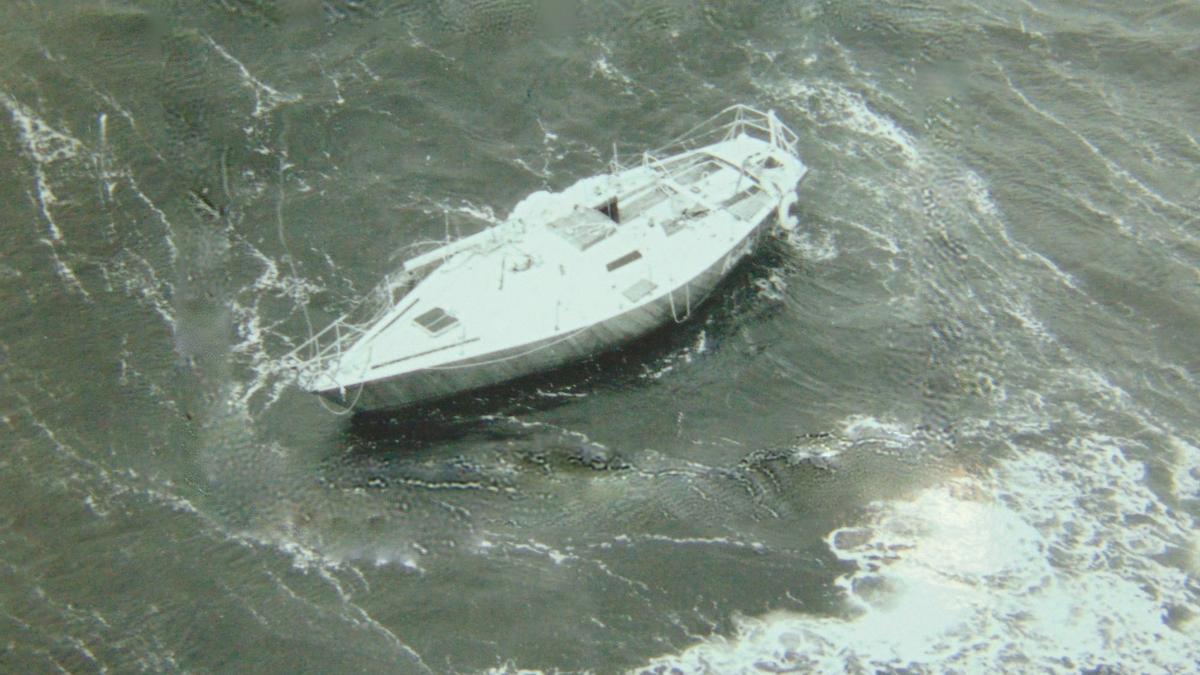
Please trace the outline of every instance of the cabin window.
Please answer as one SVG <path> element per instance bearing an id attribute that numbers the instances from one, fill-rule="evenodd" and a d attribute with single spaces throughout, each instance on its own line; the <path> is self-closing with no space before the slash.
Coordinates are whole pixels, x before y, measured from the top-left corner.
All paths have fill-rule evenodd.
<path id="1" fill-rule="evenodd" d="M 768 156 L 763 165 L 767 168 L 772 169 L 779 168 L 783 165 L 773 156 Z"/>
<path id="2" fill-rule="evenodd" d="M 459 323 L 457 318 L 449 314 L 440 307 L 435 307 L 425 312 L 414 319 L 414 323 L 418 324 L 432 335 L 439 335 L 445 332 L 455 325 Z"/>
<path id="3" fill-rule="evenodd" d="M 615 196 L 605 203 L 595 208 L 598 210 L 598 211 L 607 216 L 615 223 L 621 223 L 618 204 L 618 198 Z"/>
<path id="4" fill-rule="evenodd" d="M 643 257 L 639 251 L 635 250 L 620 257 L 610 262 L 606 266 L 608 271 L 613 271 L 637 260 Z"/>

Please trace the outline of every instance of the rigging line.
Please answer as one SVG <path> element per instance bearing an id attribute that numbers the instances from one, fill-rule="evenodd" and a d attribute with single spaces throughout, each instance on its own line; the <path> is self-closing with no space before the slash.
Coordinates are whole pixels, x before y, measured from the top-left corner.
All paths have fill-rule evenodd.
<path id="1" fill-rule="evenodd" d="M 300 278 L 296 267 L 294 257 L 286 239 L 283 215 L 284 197 L 284 174 L 286 170 L 286 162 L 282 153 L 278 161 L 276 201 L 275 202 L 276 228 L 279 240 L 294 283 L 299 283 Z M 341 410 L 334 409 L 323 397 L 318 396 L 319 403 L 326 411 L 336 416 L 344 416 L 352 412 L 357 405 L 365 387 L 361 382 L 358 389 L 349 405 Z M 303 314 L 307 330 L 307 337 L 306 344 L 313 343 L 314 357 L 320 357 L 320 345 L 314 342 L 314 330 L 311 318 L 306 303 L 297 298 Z M 284 121 L 284 132 L 286 134 L 286 121 Z"/>
<path id="2" fill-rule="evenodd" d="M 285 257 L 294 283 L 299 283 L 299 277 L 294 258 L 286 239 L 283 216 L 284 194 L 284 174 L 286 167 L 284 155 L 280 155 L 278 162 L 278 175 L 275 208 L 277 236 L 284 251 Z M 313 326 L 306 302 L 300 302 L 302 313 L 304 317 L 307 330 L 307 342 L 311 342 L 314 334 Z M 314 345 L 314 349 L 319 351 L 319 345 Z"/>

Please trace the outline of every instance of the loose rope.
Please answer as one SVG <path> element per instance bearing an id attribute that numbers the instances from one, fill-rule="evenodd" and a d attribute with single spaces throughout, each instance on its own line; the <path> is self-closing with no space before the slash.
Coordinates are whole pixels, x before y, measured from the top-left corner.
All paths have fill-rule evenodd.
<path id="1" fill-rule="evenodd" d="M 349 414 L 353 411 L 359 400 L 365 387 L 365 383 L 360 383 L 354 397 L 354 400 L 348 404 L 348 406 L 341 410 L 336 409 L 323 397 L 318 394 L 318 401 L 322 407 L 328 412 L 339 417 Z"/>
<path id="2" fill-rule="evenodd" d="M 371 362 L 371 358 L 373 354 L 373 343 L 368 348 L 367 356 L 363 363 L 363 367 L 357 379 L 359 380 L 358 389 L 349 405 L 341 410 L 334 409 L 323 396 L 318 395 L 318 400 L 321 406 L 328 412 L 340 417 L 351 413 L 357 405 L 365 387 L 365 383 L 363 379 Z M 345 389 L 341 387 L 340 391 L 344 394 Z M 339 370 L 341 364 L 339 359 Z M 336 377 L 336 370 L 333 377 Z"/>
<path id="3" fill-rule="evenodd" d="M 275 207 L 277 236 L 284 251 L 286 261 L 293 280 L 297 282 L 300 278 L 285 233 L 283 214 L 284 195 L 283 180 L 286 167 L 284 158 L 280 155 L 278 167 L 277 193 Z M 344 410 L 338 410 L 332 407 L 324 397 L 318 396 L 319 403 L 326 411 L 337 416 L 343 416 L 349 414 L 357 404 L 362 394 L 364 386 L 360 383 L 353 401 Z M 313 340 L 315 332 L 306 302 L 300 301 L 300 306 L 307 330 L 307 338 L 306 343 L 313 343 L 314 356 L 319 355 L 320 345 Z"/>
<path id="4" fill-rule="evenodd" d="M 685 315 L 681 320 L 678 316 L 674 299 L 674 290 L 670 291 L 668 295 L 673 318 L 676 324 L 680 324 L 688 320 L 691 314 L 690 293 L 690 282 L 684 285 L 686 297 L 686 311 Z"/>
<path id="5" fill-rule="evenodd" d="M 285 159 L 280 155 L 278 166 L 277 194 L 275 208 L 277 235 L 285 254 L 285 258 L 294 281 L 298 281 L 299 277 L 295 262 L 285 235 L 283 216 L 283 208 L 284 198 L 283 179 L 285 168 Z M 302 302 L 300 305 L 307 329 L 309 338 L 307 342 L 311 342 L 314 332 L 313 325 L 307 307 L 307 303 Z"/>

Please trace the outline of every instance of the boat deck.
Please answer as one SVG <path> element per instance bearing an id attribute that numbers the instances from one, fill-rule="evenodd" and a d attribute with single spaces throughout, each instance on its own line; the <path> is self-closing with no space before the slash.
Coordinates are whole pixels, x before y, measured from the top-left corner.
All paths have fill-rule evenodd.
<path id="1" fill-rule="evenodd" d="M 768 114 L 765 126 L 742 120 L 745 107 L 735 107 L 736 122 L 715 130 L 724 134 L 701 147 L 675 147 L 660 158 L 646 152 L 639 164 L 580 181 L 560 193 L 535 193 L 523 200 L 503 223 L 405 262 L 405 271 L 423 276 L 407 295 L 391 297 L 378 317 L 357 326 L 341 319 L 304 345 L 313 354 L 298 358 L 304 388 L 344 400 L 347 388 L 412 380 L 424 383 L 399 391 L 404 400 L 423 394 L 412 389 L 443 390 L 451 386 L 429 374 L 450 369 L 492 367 L 477 377 L 456 374 L 464 387 L 485 385 L 490 378 L 529 372 L 523 365 L 502 363 L 522 359 L 526 366 L 550 365 L 561 360 L 535 351 L 560 347 L 578 357 L 610 341 L 639 333 L 664 320 L 682 320 L 691 314 L 693 285 L 703 276 L 696 303 L 750 247 L 753 235 L 776 208 L 783 208 L 806 169 L 794 154 L 795 136 Z M 585 345 L 574 337 L 606 325 L 606 336 L 590 335 Z"/>
<path id="2" fill-rule="evenodd" d="M 569 190 L 573 209 L 557 218 L 508 221 L 506 230 L 476 248 L 450 256 L 385 318 L 344 353 L 328 384 L 377 380 L 508 349 L 556 335 L 567 335 L 678 289 L 732 249 L 779 199 L 776 185 L 765 188 L 741 172 L 740 166 L 771 148 L 762 141 L 745 135 L 661 164 L 650 162 Z M 680 293 L 678 316 L 688 313 L 689 298 Z M 604 212 L 615 204 L 616 219 Z"/>

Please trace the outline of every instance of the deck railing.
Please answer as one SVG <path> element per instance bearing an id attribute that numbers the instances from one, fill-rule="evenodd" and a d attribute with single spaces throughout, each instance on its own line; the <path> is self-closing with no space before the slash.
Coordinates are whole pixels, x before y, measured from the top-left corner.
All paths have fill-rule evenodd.
<path id="1" fill-rule="evenodd" d="M 325 371 L 327 365 L 340 359 L 342 355 L 365 331 L 362 327 L 349 323 L 345 317 L 341 317 L 322 330 L 311 337 L 283 358 L 290 368 L 297 371 L 301 382 L 305 383 Z"/>
<path id="2" fill-rule="evenodd" d="M 720 112 L 697 125 L 687 132 L 663 146 L 650 151 L 654 155 L 669 155 L 681 151 L 690 150 L 722 140 L 730 140 L 744 133 L 757 136 L 790 154 L 795 154 L 798 141 L 797 134 L 781 122 L 773 111 L 764 112 L 743 104 L 736 104 Z"/>
<path id="3" fill-rule="evenodd" d="M 329 365 L 337 362 L 368 330 L 384 314 L 394 308 L 399 299 L 396 292 L 404 290 L 405 280 L 394 275 L 387 278 L 352 309 L 306 340 L 283 357 L 285 364 L 297 372 L 302 383 L 306 383 L 327 370 Z"/>

